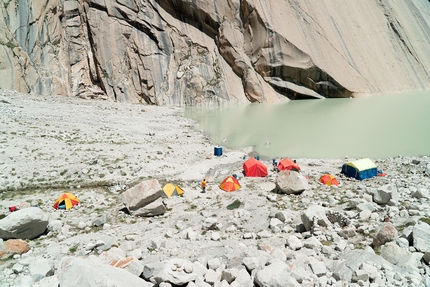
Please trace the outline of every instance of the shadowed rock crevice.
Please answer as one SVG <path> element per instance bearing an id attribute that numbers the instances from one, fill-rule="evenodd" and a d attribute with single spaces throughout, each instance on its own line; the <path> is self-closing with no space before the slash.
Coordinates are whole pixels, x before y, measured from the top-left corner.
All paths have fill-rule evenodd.
<path id="1" fill-rule="evenodd" d="M 187 1 L 175 0 L 156 0 L 157 3 L 167 12 L 182 22 L 189 24 L 197 28 L 201 31 L 207 34 L 212 38 L 218 34 L 218 30 L 222 19 L 218 18 L 215 19 L 210 15 L 203 9 L 198 5 L 200 1 L 193 1 L 185 0 Z M 216 8 L 217 3 L 214 3 L 214 8 Z M 218 15 L 216 11 L 212 11 L 217 15 Z M 206 3 L 202 3 L 203 5 Z"/>

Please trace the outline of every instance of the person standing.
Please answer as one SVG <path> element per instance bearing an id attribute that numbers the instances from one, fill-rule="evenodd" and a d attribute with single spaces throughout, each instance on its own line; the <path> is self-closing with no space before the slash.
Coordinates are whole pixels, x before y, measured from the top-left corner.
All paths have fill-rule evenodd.
<path id="1" fill-rule="evenodd" d="M 204 178 L 201 183 L 202 191 L 201 193 L 205 193 L 206 187 L 206 181 Z"/>

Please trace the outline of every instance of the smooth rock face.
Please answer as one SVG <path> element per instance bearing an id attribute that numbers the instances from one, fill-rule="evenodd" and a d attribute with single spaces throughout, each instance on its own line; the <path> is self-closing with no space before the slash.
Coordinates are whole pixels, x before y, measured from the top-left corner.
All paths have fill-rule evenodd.
<path id="1" fill-rule="evenodd" d="M 29 207 L 14 212 L 10 214 L 6 217 L 0 220 L 0 238 L 5 239 L 32 239 L 44 233 L 48 225 L 48 214 L 36 207 Z"/>
<path id="2" fill-rule="evenodd" d="M 102 261 L 97 258 L 93 257 L 86 259 L 68 257 L 64 257 L 61 261 L 58 273 L 59 285 L 63 287 L 82 286 L 94 287 L 121 286 L 137 286 L 148 287 L 153 286 L 153 284 L 145 281 L 129 272 L 122 269 L 103 264 Z"/>
<path id="3" fill-rule="evenodd" d="M 142 1 L 64 1 L 52 0 L 47 2 L 11 0 L 4 3 L 0 8 L 0 55 L 0 88 L 42 94 L 71 95 L 86 98 L 100 98 L 126 102 L 143 102 L 161 105 L 222 105 L 228 103 L 263 102 L 277 102 L 288 98 L 355 97 L 428 89 L 430 85 L 430 55 L 427 50 L 430 45 L 430 6 L 427 0 L 399 1 L 378 0 L 348 1 L 323 0 L 311 4 L 305 0 L 294 1 L 294 5 L 277 0 L 268 2 L 259 0 L 212 2 L 203 0 L 195 1 L 146 0 Z"/>

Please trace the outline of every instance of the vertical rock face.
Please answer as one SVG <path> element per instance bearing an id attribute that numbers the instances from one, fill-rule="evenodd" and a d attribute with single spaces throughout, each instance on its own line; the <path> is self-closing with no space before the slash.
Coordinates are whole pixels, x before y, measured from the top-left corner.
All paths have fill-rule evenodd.
<path id="1" fill-rule="evenodd" d="M 327 0 L 310 2 L 305 0 L 271 1 L 243 0 L 210 1 L 204 0 L 50 0 L 46 1 L 4 0 L 0 8 L 0 88 L 43 94 L 55 94 L 88 98 L 99 98 L 127 102 L 142 102 L 160 105 L 220 105 L 250 102 L 276 102 L 288 99 L 336 97 L 354 97 L 429 89 L 430 85 L 430 2 L 426 0 L 347 0 L 343 1 Z"/>

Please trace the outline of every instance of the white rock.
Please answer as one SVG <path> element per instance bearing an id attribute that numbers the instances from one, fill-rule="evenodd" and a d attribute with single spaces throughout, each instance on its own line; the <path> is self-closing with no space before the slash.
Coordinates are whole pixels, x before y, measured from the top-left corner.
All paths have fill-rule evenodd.
<path id="1" fill-rule="evenodd" d="M 326 274 L 327 270 L 325 263 L 320 261 L 314 260 L 312 260 L 309 264 L 310 267 L 312 271 L 316 276 L 320 277 Z"/>
<path id="2" fill-rule="evenodd" d="M 257 272 L 255 276 L 255 281 L 258 286 L 273 287 L 277 286 L 294 287 L 299 287 L 301 286 L 296 280 L 292 278 L 289 271 L 290 269 L 286 263 L 281 261 L 277 261 L 265 267 Z"/>
<path id="3" fill-rule="evenodd" d="M 243 265 L 247 268 L 247 270 L 251 271 L 259 267 L 260 265 L 258 259 L 255 257 L 244 257 L 242 261 Z"/>
<path id="4" fill-rule="evenodd" d="M 211 269 L 210 269 L 206 272 L 205 277 L 205 281 L 210 284 L 212 285 L 216 282 L 218 282 L 222 279 L 221 278 L 222 273 Z"/>
<path id="5" fill-rule="evenodd" d="M 287 239 L 287 245 L 293 250 L 298 250 L 302 248 L 303 246 L 303 245 L 302 241 L 295 236 L 294 235 L 290 235 Z"/>

